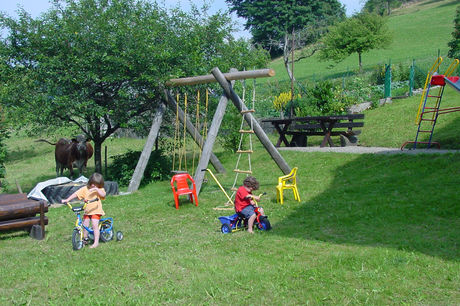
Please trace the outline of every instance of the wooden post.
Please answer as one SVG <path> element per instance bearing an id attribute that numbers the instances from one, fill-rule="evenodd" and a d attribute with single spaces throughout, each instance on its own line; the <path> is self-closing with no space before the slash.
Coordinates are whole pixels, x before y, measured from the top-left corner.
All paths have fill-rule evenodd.
<path id="1" fill-rule="evenodd" d="M 40 203 L 40 221 L 41 233 L 39 241 L 45 238 L 45 211 L 44 206 L 45 204 L 43 200 L 41 200 Z"/>
<path id="2" fill-rule="evenodd" d="M 291 169 L 287 163 L 274 146 L 269 139 L 257 121 L 250 112 L 245 112 L 248 110 L 237 94 L 234 92 L 232 87 L 220 70 L 216 67 L 211 71 L 215 78 L 224 90 L 225 93 L 229 99 L 231 99 L 234 104 L 240 112 L 244 112 L 243 117 L 249 125 L 253 124 L 253 129 L 256 135 L 259 139 L 278 166 L 284 174 L 290 174 Z"/>
<path id="3" fill-rule="evenodd" d="M 218 106 L 216 110 L 205 142 L 203 146 L 202 151 L 201 157 L 196 170 L 194 178 L 196 189 L 197 194 L 199 194 L 205 175 L 205 171 L 201 171 L 207 168 L 212 150 L 225 113 L 228 102 L 228 98 L 224 95 L 221 96 Z M 232 86 L 234 82 L 233 80 Z M 233 70 L 230 71 L 233 72 Z"/>
<path id="4" fill-rule="evenodd" d="M 186 118 L 184 113 L 181 108 L 177 106 L 176 102 L 169 91 L 165 89 L 166 99 L 170 107 L 174 112 L 178 111 L 178 116 L 182 123 L 186 125 L 187 130 L 194 140 L 199 147 L 201 148 L 203 141 L 199 131 L 195 127 L 191 121 L 187 118 Z M 218 173 L 225 173 L 225 169 L 222 164 L 214 153 L 211 153 L 210 157 L 210 161 Z M 185 118 L 185 123 L 183 122 Z"/>
<path id="5" fill-rule="evenodd" d="M 133 192 L 138 190 L 142 178 L 150 157 L 155 140 L 157 139 L 158 133 L 162 122 L 163 116 L 166 106 L 163 102 L 160 102 L 155 112 L 155 115 L 147 139 L 140 157 L 128 187 L 128 192 Z"/>

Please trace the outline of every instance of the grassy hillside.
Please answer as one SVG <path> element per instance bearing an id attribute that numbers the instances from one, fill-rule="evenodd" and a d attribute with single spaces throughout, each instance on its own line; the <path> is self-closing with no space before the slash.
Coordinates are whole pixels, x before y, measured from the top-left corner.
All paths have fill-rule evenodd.
<path id="1" fill-rule="evenodd" d="M 362 55 L 364 68 L 371 68 L 378 64 L 388 63 L 391 58 L 393 64 L 404 62 L 409 65 L 414 58 L 422 66 L 431 66 L 438 55 L 438 49 L 442 56 L 446 56 L 448 49 L 447 42 L 452 39 L 453 23 L 456 8 L 459 3 L 455 0 L 446 0 L 442 1 L 424 1 L 396 11 L 388 18 L 388 26 L 394 34 L 394 42 L 385 50 L 374 50 Z M 336 65 L 332 62 L 319 62 L 317 55 L 297 63 L 295 67 L 295 75 L 298 81 L 336 77 L 341 77 L 348 72 L 358 70 L 358 55 L 354 54 Z M 272 82 L 289 80 L 281 58 L 271 62 L 271 66 L 276 72 L 276 76 L 268 81 Z M 334 68 L 327 68 L 332 64 Z"/>

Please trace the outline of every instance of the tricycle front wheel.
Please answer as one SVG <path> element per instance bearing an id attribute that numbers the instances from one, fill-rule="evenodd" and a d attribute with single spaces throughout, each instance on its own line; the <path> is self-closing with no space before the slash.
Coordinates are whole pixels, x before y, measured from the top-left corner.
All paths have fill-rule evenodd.
<path id="1" fill-rule="evenodd" d="M 221 232 L 225 234 L 231 233 L 232 231 L 230 224 L 226 223 L 222 225 L 221 228 Z"/>

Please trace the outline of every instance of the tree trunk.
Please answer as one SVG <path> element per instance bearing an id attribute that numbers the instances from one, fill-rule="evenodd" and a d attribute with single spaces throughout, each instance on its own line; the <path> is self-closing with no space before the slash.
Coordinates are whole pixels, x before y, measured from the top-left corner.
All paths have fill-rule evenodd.
<path id="1" fill-rule="evenodd" d="M 102 146 L 102 142 L 94 140 L 94 156 L 95 168 L 95 172 L 102 174 L 102 157 L 101 159 L 102 153 L 102 149 L 101 151 Z"/>
<path id="2" fill-rule="evenodd" d="M 95 120 L 94 130 L 94 134 L 95 134 L 93 138 L 94 146 L 94 156 L 95 168 L 95 172 L 102 174 L 102 144 L 104 140 L 101 136 L 101 129 L 100 120 Z"/>
<path id="3" fill-rule="evenodd" d="M 289 47 L 289 37 L 287 32 L 284 37 L 283 59 L 284 65 L 288 75 L 288 76 L 292 83 L 293 81 L 294 83 L 295 79 L 291 70 L 290 66 L 290 62 L 289 58 L 291 54 Z"/>
<path id="4" fill-rule="evenodd" d="M 358 52 L 359 64 L 359 70 L 361 74 L 363 72 L 362 65 L 362 53 L 360 52 Z"/>

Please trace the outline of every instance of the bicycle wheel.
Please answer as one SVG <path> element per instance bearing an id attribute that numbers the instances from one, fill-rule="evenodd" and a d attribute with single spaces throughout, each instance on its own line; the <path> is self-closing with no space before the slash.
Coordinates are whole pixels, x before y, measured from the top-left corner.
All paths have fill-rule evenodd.
<path id="1" fill-rule="evenodd" d="M 75 228 L 73 231 L 72 236 L 72 245 L 74 250 L 80 250 L 83 246 L 82 233 L 80 229 Z"/>
<path id="2" fill-rule="evenodd" d="M 104 242 L 108 242 L 113 239 L 114 234 L 113 229 L 110 222 L 105 222 L 101 224 L 100 231 L 100 239 Z"/>

